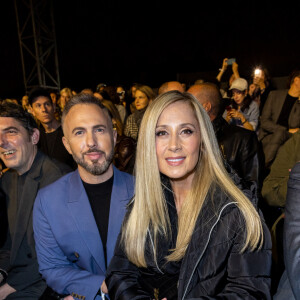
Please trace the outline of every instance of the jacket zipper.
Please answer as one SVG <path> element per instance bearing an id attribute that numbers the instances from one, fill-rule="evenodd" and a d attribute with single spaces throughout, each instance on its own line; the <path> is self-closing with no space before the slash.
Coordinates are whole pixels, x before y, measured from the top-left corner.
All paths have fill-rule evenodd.
<path id="1" fill-rule="evenodd" d="M 194 267 L 190 277 L 187 284 L 186 288 L 183 295 L 182 300 L 184 300 L 185 297 L 192 278 L 198 265 L 204 254 L 210 241 L 211 235 L 213 230 L 218 223 L 221 217 L 222 213 L 226 207 L 232 204 L 239 204 L 236 202 L 230 202 L 223 206 L 221 210 L 215 223 L 213 224 L 209 233 L 208 239 L 203 250 L 198 259 Z"/>

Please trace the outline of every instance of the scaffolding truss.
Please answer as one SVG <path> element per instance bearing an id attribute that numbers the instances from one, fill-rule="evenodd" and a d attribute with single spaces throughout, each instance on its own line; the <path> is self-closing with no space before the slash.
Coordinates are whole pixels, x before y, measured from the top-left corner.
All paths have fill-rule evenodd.
<path id="1" fill-rule="evenodd" d="M 38 87 L 42 87 L 60 91 L 59 65 L 58 62 L 57 49 L 53 11 L 53 0 L 14 0 L 16 15 L 18 34 L 20 46 L 21 58 L 23 73 L 24 86 L 27 93 L 33 88 Z"/>

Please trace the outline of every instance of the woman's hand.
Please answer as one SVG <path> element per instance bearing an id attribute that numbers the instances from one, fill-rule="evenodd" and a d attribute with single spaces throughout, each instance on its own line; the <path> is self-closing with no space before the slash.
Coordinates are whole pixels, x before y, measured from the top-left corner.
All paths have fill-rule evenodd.
<path id="1" fill-rule="evenodd" d="M 222 67 L 223 72 L 227 69 L 228 65 L 227 63 L 228 59 L 229 58 L 224 58 L 223 62 Z"/>
<path id="2" fill-rule="evenodd" d="M 105 282 L 104 280 L 101 286 L 101 290 L 103 293 L 108 294 L 108 289 Z"/>
<path id="3" fill-rule="evenodd" d="M 228 120 L 229 122 L 232 118 L 236 119 L 240 119 L 242 124 L 243 124 L 247 121 L 243 114 L 239 111 L 235 109 L 231 109 L 227 114 L 226 119 L 226 121 L 228 116 Z"/>
<path id="4" fill-rule="evenodd" d="M 232 69 L 234 76 L 235 74 L 235 79 L 240 78 L 239 72 L 238 69 L 238 65 L 235 61 L 232 65 Z"/>
<path id="5" fill-rule="evenodd" d="M 230 116 L 230 119 L 235 118 L 235 119 L 239 119 L 243 118 L 243 116 L 239 111 L 235 109 L 232 109 L 226 114 Z"/>

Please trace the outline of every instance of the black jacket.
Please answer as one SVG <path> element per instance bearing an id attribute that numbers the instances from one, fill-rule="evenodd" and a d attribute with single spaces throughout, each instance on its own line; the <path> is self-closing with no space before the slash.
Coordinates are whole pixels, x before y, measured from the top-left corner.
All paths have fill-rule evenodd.
<path id="1" fill-rule="evenodd" d="M 2 177 L 0 183 L 0 188 L 2 188 L 6 197 L 7 218 L 9 226 L 6 239 L 4 246 L 0 248 L 0 268 L 8 273 L 7 283 L 18 291 L 13 294 L 15 298 L 22 299 L 26 296 L 30 296 L 38 298 L 43 292 L 46 287 L 46 284 L 39 273 L 33 234 L 32 217 L 32 212 L 33 206 L 38 190 L 58 179 L 71 170 L 67 165 L 52 160 L 40 151 L 38 151 L 30 170 L 23 175 L 25 177 L 21 194 L 17 195 L 18 180 L 19 176 L 15 170 L 9 169 Z"/>
<path id="2" fill-rule="evenodd" d="M 270 291 L 271 253 L 271 245 L 270 234 L 263 221 L 264 235 L 264 243 L 262 249 L 251 252 L 240 253 L 244 238 L 245 229 L 242 215 L 235 202 L 232 201 L 217 187 L 213 195 L 209 194 L 199 215 L 192 238 L 181 264 L 178 284 L 178 299 L 271 299 Z M 140 284 L 141 270 L 127 260 L 120 243 L 118 241 L 114 256 L 108 268 L 106 281 L 109 291 L 110 299 L 126 300 L 145 299 L 153 299 L 153 295 L 147 293 Z M 151 244 L 148 237 L 145 251 L 146 261 L 150 259 L 153 254 Z M 256 203 L 256 192 L 254 187 L 250 190 L 244 190 L 245 194 Z"/>
<path id="3" fill-rule="evenodd" d="M 252 131 L 236 126 L 227 123 L 221 115 L 212 121 L 219 145 L 224 158 L 243 180 L 250 182 L 255 182 L 260 190 L 262 186 L 264 175 L 263 169 L 264 167 L 264 156 L 261 144 L 258 141 L 256 133 Z"/>

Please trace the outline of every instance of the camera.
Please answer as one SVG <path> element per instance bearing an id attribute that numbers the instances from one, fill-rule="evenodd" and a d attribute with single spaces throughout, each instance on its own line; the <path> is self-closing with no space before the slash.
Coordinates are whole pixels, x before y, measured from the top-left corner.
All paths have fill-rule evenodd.
<path id="1" fill-rule="evenodd" d="M 231 58 L 227 60 L 227 65 L 231 65 L 237 60 L 235 58 Z"/>

